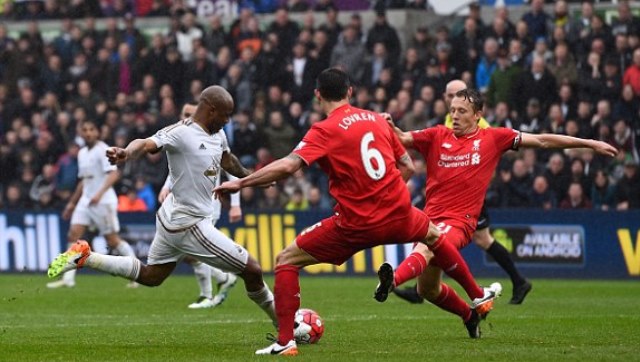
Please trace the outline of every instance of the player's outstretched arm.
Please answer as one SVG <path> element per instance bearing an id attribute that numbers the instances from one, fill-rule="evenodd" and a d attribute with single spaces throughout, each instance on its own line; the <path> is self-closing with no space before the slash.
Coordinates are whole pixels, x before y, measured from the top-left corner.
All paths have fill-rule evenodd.
<path id="1" fill-rule="evenodd" d="M 409 132 L 404 132 L 394 124 L 392 117 L 389 113 L 381 113 L 380 115 L 384 118 L 393 130 L 397 136 L 404 147 L 413 147 L 413 135 Z"/>
<path id="2" fill-rule="evenodd" d="M 521 135 L 521 141 L 520 146 L 525 147 L 551 149 L 578 148 L 590 148 L 600 154 L 612 157 L 616 155 L 618 152 L 616 148 L 604 142 L 590 139 L 583 139 L 564 135 L 548 134 L 532 134 L 523 132 Z"/>
<path id="3" fill-rule="evenodd" d="M 236 192 L 245 187 L 267 185 L 281 179 L 288 177 L 304 166 L 305 162 L 297 155 L 293 153 L 285 157 L 275 161 L 248 176 L 238 180 L 225 182 L 213 190 L 213 191 L 218 199 L 223 193 Z"/>
<path id="4" fill-rule="evenodd" d="M 106 155 L 111 164 L 121 164 L 133 159 L 137 159 L 147 153 L 154 153 L 160 151 L 155 142 L 150 139 L 136 139 L 129 143 L 129 145 L 124 149 L 116 147 L 107 148 Z"/>

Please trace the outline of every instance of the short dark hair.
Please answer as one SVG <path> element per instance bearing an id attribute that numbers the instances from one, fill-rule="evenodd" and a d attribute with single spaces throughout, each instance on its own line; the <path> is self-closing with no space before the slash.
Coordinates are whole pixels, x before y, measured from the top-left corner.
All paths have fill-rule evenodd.
<path id="1" fill-rule="evenodd" d="M 481 94 L 476 90 L 471 88 L 467 88 L 456 92 L 455 96 L 458 97 L 463 98 L 468 101 L 472 104 L 472 108 L 475 113 L 482 110 L 484 106 L 484 100 Z"/>
<path id="2" fill-rule="evenodd" d="M 351 85 L 350 83 L 349 76 L 343 71 L 337 68 L 328 68 L 320 73 L 317 78 L 317 89 L 323 99 L 329 101 L 339 101 L 347 97 L 348 90 Z"/>

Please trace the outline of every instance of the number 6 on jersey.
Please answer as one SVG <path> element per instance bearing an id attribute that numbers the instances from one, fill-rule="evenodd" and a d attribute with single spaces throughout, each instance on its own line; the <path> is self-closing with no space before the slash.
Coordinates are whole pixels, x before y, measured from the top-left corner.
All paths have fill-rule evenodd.
<path id="1" fill-rule="evenodd" d="M 363 137 L 361 141 L 360 148 L 362 160 L 365 170 L 368 176 L 374 180 L 379 180 L 383 178 L 386 172 L 386 166 L 382 155 L 379 150 L 373 147 L 369 148 L 369 144 L 374 141 L 374 137 L 372 132 L 367 132 Z M 374 165 L 373 160 L 375 160 L 377 165 L 377 169 Z"/>

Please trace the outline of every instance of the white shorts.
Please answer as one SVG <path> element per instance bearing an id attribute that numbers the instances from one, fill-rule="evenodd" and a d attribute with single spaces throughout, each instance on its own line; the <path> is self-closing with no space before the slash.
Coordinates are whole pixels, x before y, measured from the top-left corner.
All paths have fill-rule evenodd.
<path id="1" fill-rule="evenodd" d="M 70 221 L 71 225 L 76 225 L 95 226 L 99 231 L 99 235 L 107 235 L 120 232 L 120 227 L 117 213 L 117 209 L 116 205 L 103 204 L 91 205 L 82 205 L 78 204 L 73 213 Z"/>
<path id="2" fill-rule="evenodd" d="M 249 257 L 248 250 L 236 243 L 213 226 L 212 218 L 206 218 L 191 227 L 180 229 L 167 229 L 157 217 L 156 219 L 156 233 L 148 253 L 147 265 L 153 265 L 177 262 L 186 255 L 191 256 L 200 261 L 209 265 L 231 273 L 238 274 L 244 271 Z"/>

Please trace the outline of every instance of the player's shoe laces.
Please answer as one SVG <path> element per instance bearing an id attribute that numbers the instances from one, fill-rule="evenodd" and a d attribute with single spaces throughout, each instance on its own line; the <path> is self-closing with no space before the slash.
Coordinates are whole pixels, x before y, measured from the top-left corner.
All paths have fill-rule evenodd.
<path id="1" fill-rule="evenodd" d="M 389 294 L 394 288 L 394 274 L 393 267 L 389 263 L 385 262 L 379 268 L 377 274 L 378 274 L 379 282 L 374 293 L 374 298 L 379 302 L 383 302 L 387 299 Z"/>
<path id="2" fill-rule="evenodd" d="M 223 303 L 226 299 L 230 290 L 230 289 L 234 287 L 238 279 L 236 275 L 231 273 L 227 273 L 227 280 L 223 283 L 218 284 L 218 293 L 214 297 L 212 302 L 213 306 L 217 306 Z"/>
<path id="3" fill-rule="evenodd" d="M 402 289 L 394 288 L 393 293 L 400 298 L 410 303 L 415 304 L 420 304 L 424 303 L 424 299 L 418 294 L 417 289 L 417 284 L 412 287 L 407 287 Z"/>
<path id="4" fill-rule="evenodd" d="M 477 311 L 482 319 L 487 313 L 493 309 L 494 300 L 501 295 L 502 291 L 502 287 L 500 283 L 496 282 L 491 284 L 488 288 L 486 286 L 484 289 L 484 296 L 481 298 L 476 298 L 472 301 L 471 308 Z"/>
<path id="5" fill-rule="evenodd" d="M 77 240 L 68 250 L 63 253 L 58 255 L 50 264 L 48 270 L 48 275 L 51 279 L 63 273 L 70 270 L 82 268 L 87 259 L 91 253 L 90 245 L 85 240 Z"/>
<path id="6" fill-rule="evenodd" d="M 208 298 L 204 296 L 200 296 L 197 300 L 196 302 L 192 303 L 187 307 L 190 309 L 202 309 L 214 307 L 215 305 L 212 298 Z"/>
<path id="7" fill-rule="evenodd" d="M 275 355 L 294 356 L 298 355 L 298 350 L 296 342 L 294 340 L 290 340 L 287 344 L 283 346 L 276 342 L 267 347 L 263 349 L 260 349 L 255 352 L 256 355 Z"/>
<path id="8" fill-rule="evenodd" d="M 525 281 L 525 282 L 519 285 L 514 287 L 512 297 L 510 301 L 508 302 L 511 304 L 521 304 L 524 300 L 527 295 L 531 290 L 532 289 L 532 285 L 529 281 Z"/>
<path id="9" fill-rule="evenodd" d="M 50 289 L 54 289 L 66 287 L 71 288 L 75 287 L 75 282 L 68 282 L 62 279 L 56 281 L 50 282 L 46 284 L 46 287 Z"/>

